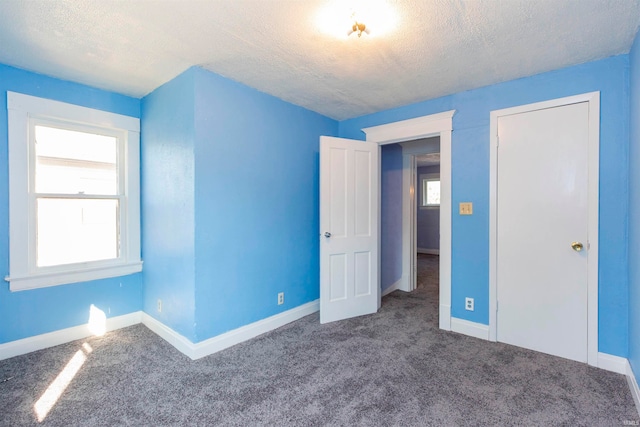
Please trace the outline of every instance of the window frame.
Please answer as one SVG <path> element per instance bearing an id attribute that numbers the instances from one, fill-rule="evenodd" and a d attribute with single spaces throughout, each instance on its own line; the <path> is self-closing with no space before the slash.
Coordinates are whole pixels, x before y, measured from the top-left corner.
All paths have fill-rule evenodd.
<path id="1" fill-rule="evenodd" d="M 140 253 L 140 120 L 137 118 L 62 102 L 7 91 L 9 158 L 9 221 L 10 271 L 5 280 L 9 282 L 11 292 L 94 280 L 131 274 L 142 270 Z M 112 198 L 120 198 L 119 235 L 120 244 L 118 258 L 42 267 L 37 266 L 37 247 L 36 238 L 37 224 L 35 182 L 35 162 L 34 131 L 36 124 L 78 131 L 97 132 L 118 137 L 118 194 Z"/>
<path id="2" fill-rule="evenodd" d="M 427 190 L 427 185 L 425 185 L 425 182 L 441 181 L 439 174 L 420 174 L 421 201 L 420 206 L 422 208 L 439 208 L 441 203 L 435 204 L 430 204 L 426 203 L 427 199 L 426 188 Z"/>

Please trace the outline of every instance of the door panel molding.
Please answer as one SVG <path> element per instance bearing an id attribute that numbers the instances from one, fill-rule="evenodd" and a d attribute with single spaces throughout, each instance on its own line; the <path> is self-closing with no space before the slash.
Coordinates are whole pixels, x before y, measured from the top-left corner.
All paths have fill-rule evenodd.
<path id="1" fill-rule="evenodd" d="M 380 298 L 378 255 L 379 250 L 378 221 L 379 192 L 377 184 L 379 172 L 379 146 L 373 143 L 325 136 L 320 136 L 320 322 L 325 323 L 377 312 Z"/>
<path id="2" fill-rule="evenodd" d="M 588 130 L 588 202 L 587 200 L 589 258 L 587 279 L 588 283 L 587 296 L 587 364 L 598 367 L 598 240 L 599 168 L 599 150 L 600 92 L 592 92 L 579 95 L 492 111 L 490 115 L 490 247 L 489 270 L 489 339 L 497 342 L 497 216 L 498 118 L 506 116 L 579 103 L 587 102 L 589 107 Z"/>

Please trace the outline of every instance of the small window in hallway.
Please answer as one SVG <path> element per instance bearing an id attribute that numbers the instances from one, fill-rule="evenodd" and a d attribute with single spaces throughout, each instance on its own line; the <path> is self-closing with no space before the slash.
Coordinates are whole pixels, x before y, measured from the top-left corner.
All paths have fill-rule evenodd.
<path id="1" fill-rule="evenodd" d="M 440 179 L 425 178 L 422 182 L 422 206 L 440 206 Z"/>

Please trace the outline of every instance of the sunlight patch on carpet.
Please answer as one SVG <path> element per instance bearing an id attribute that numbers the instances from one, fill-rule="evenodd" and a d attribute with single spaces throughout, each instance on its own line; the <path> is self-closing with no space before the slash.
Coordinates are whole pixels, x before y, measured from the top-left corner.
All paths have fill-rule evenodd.
<path id="1" fill-rule="evenodd" d="M 83 343 L 83 349 L 77 351 L 60 373 L 34 405 L 34 408 L 38 422 L 42 422 L 57 402 L 62 394 L 71 382 L 87 359 L 85 352 L 89 353 L 93 350 L 88 343 Z"/>

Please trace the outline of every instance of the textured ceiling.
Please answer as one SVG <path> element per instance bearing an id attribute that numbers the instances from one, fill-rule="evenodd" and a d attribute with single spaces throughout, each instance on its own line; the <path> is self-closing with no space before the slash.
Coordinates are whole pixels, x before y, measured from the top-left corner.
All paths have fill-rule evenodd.
<path id="1" fill-rule="evenodd" d="M 431 153 L 419 155 L 415 155 L 416 163 L 416 167 L 422 167 L 435 166 L 440 164 L 440 153 L 439 152 L 435 153 Z"/>
<path id="2" fill-rule="evenodd" d="M 145 95 L 191 66 L 197 65 L 293 103 L 337 119 L 349 118 L 469 89 L 628 52 L 640 19 L 640 0 L 400 0 L 387 3 L 396 10 L 398 27 L 390 33 L 376 36 L 376 26 L 370 25 L 371 35 L 338 38 L 324 33 L 316 26 L 317 16 L 330 1 L 312 0 L 145 0 L 116 1 L 112 0 L 0 0 L 0 62 L 41 73 L 138 97 Z"/>

